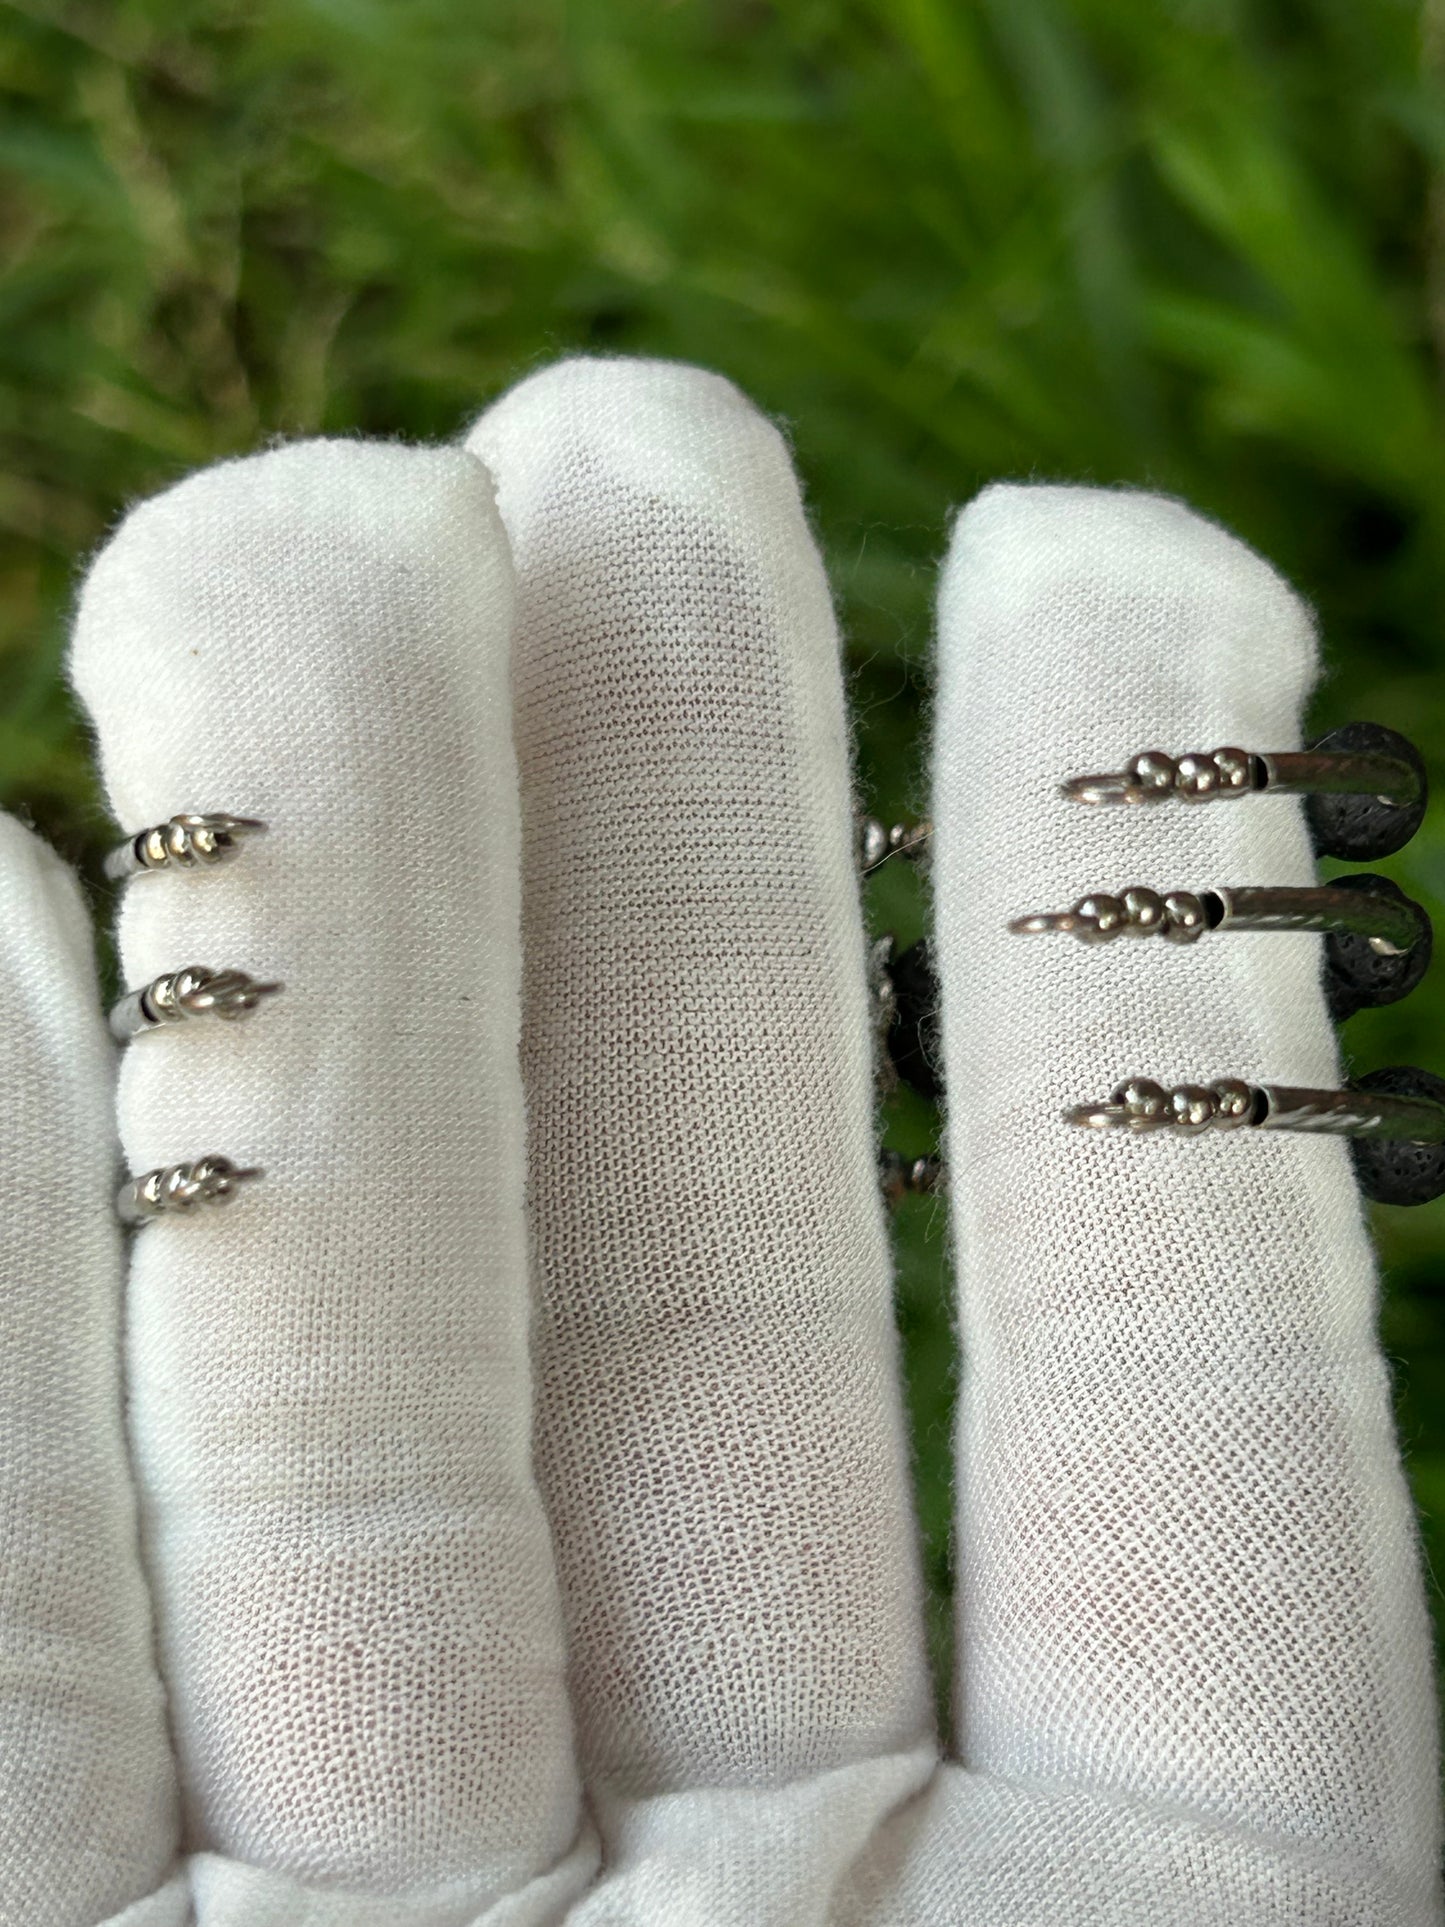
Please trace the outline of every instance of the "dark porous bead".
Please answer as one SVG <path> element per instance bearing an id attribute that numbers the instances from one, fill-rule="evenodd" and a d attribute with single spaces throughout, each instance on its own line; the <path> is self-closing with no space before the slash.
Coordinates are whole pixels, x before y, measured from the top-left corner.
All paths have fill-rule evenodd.
<path id="1" fill-rule="evenodd" d="M 1374 861 L 1398 851 L 1414 836 L 1423 819 L 1428 798 L 1426 770 L 1419 752 L 1407 738 L 1382 725 L 1358 721 L 1333 730 L 1310 746 L 1315 750 L 1389 756 L 1407 763 L 1416 771 L 1420 788 L 1415 802 L 1395 804 L 1372 795 L 1344 794 L 1313 794 L 1306 800 L 1306 811 L 1316 852 L 1351 862 Z"/>
<path id="2" fill-rule="evenodd" d="M 1445 1192 L 1445 1145 L 1358 1136 L 1349 1142 L 1358 1183 L 1367 1198 L 1376 1203 L 1406 1205 L 1428 1203 Z M 1414 1066 L 1389 1067 L 1352 1081 L 1349 1088 L 1389 1095 L 1427 1098 L 1445 1104 L 1445 1081 Z"/>
<path id="3" fill-rule="evenodd" d="M 888 1052 L 900 1077 L 921 1095 L 935 1101 L 943 1095 L 943 1080 L 938 988 L 928 940 L 923 938 L 906 950 L 891 963 L 890 972 L 895 1009 L 887 1034 Z"/>
<path id="4" fill-rule="evenodd" d="M 1334 878 L 1330 887 L 1389 897 L 1411 906 L 1416 918 L 1417 936 L 1408 949 L 1394 954 L 1380 954 L 1366 936 L 1347 932 L 1331 932 L 1325 943 L 1325 990 L 1332 1018 L 1341 1023 L 1362 1008 L 1386 1005 L 1401 1000 L 1417 987 L 1430 964 L 1434 934 L 1428 914 L 1387 877 L 1364 872 Z"/>

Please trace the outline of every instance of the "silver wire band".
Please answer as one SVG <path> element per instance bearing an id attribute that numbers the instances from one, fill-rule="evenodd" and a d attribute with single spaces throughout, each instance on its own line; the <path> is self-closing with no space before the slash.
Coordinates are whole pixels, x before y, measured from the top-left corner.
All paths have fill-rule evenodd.
<path id="1" fill-rule="evenodd" d="M 229 1159 L 213 1153 L 201 1158 L 150 1171 L 124 1185 L 117 1195 L 116 1210 L 123 1224 L 141 1225 L 163 1215 L 182 1214 L 201 1208 L 229 1203 L 241 1184 L 265 1176 L 260 1169 L 239 1167 Z"/>
<path id="2" fill-rule="evenodd" d="M 109 1011 L 109 1028 L 118 1041 L 124 1042 L 161 1027 L 204 1016 L 232 1022 L 250 1015 L 267 998 L 284 988 L 279 982 L 260 982 L 238 969 L 215 970 L 195 964 L 157 977 L 148 984 L 127 994 Z"/>
<path id="3" fill-rule="evenodd" d="M 1263 790 L 1287 794 L 1348 794 L 1373 795 L 1383 802 L 1403 808 L 1419 800 L 1421 788 L 1418 772 L 1405 760 L 1385 755 L 1343 751 L 1310 750 L 1294 752 L 1260 752 L 1256 757 L 1264 772 Z"/>
<path id="4" fill-rule="evenodd" d="M 1187 1084 L 1167 1088 L 1149 1079 L 1135 1078 L 1120 1084 L 1105 1103 L 1075 1105 L 1062 1114 L 1069 1125 L 1096 1130 L 1122 1129 L 1137 1135 L 1165 1131 L 1188 1136 L 1243 1127 L 1429 1144 L 1445 1142 L 1445 1105 L 1428 1098 L 1390 1095 L 1368 1091 L 1329 1091 L 1222 1078 L 1207 1086 Z"/>
<path id="5" fill-rule="evenodd" d="M 1136 886 L 1117 893 L 1093 893 L 1078 900 L 1069 911 L 1037 913 L 1011 920 L 1008 927 L 1012 934 L 1064 933 L 1092 946 L 1124 937 L 1158 936 L 1178 944 L 1190 944 L 1212 931 L 1345 933 L 1363 936 L 1380 955 L 1401 955 L 1415 944 L 1421 933 L 1415 905 L 1377 892 L 1316 886 L 1241 886 L 1194 892 L 1157 892 Z"/>
<path id="6" fill-rule="evenodd" d="M 262 820 L 221 813 L 180 813 L 161 824 L 140 831 L 109 853 L 104 864 L 105 875 L 113 880 L 171 867 L 187 868 L 222 863 L 237 854 L 245 838 L 265 832 L 267 826 Z"/>
<path id="7" fill-rule="evenodd" d="M 1203 802 L 1261 792 L 1371 795 L 1400 808 L 1415 803 L 1420 795 L 1420 777 L 1407 761 L 1386 755 L 1341 751 L 1253 752 L 1226 745 L 1208 752 L 1190 752 L 1176 758 L 1156 749 L 1133 756 L 1119 772 L 1074 777 L 1060 786 L 1060 794 L 1069 801 L 1091 805 L 1146 805 L 1171 800 Z"/>

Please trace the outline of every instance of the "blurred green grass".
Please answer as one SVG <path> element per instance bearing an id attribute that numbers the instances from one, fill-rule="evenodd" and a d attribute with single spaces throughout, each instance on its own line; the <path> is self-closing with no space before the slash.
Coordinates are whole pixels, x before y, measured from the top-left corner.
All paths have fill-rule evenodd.
<path id="1" fill-rule="evenodd" d="M 0 803 L 35 822 L 92 875 L 109 833 L 59 667 L 77 567 L 128 505 L 199 463 L 301 432 L 446 437 L 527 368 L 571 349 L 658 353 L 718 367 L 788 425 L 844 616 L 867 800 L 890 816 L 920 802 L 931 582 L 950 509 L 1000 474 L 1138 482 L 1180 493 L 1270 555 L 1319 609 L 1329 668 L 1314 720 L 1367 716 L 1407 729 L 1445 777 L 1445 433 L 1440 396 L 1445 327 L 1445 11 L 1369 0 L 827 0 L 662 5 L 659 0 L 293 0 L 273 5 L 163 0 L 0 0 L 4 269 L 0 279 Z M 1378 1219 L 1386 1272 L 1384 1327 L 1413 1477 L 1437 1571 L 1445 1554 L 1445 1203 Z M 900 1289 L 929 1568 L 939 1600 L 947 1587 L 947 1425 L 953 1373 L 942 1220 L 917 1203 L 899 1214 Z M 1404 1060 L 1442 1069 L 1443 969 L 1406 1006 L 1354 1019 L 1345 1046 L 1359 1067 Z M 1385 867 L 1438 918 L 1445 901 L 1445 815 L 1437 807 L 1421 837 Z M 883 875 L 872 908 L 908 939 L 924 909 L 908 876 Z M 923 1148 L 935 1120 L 901 1100 L 889 1125 L 900 1147 Z"/>

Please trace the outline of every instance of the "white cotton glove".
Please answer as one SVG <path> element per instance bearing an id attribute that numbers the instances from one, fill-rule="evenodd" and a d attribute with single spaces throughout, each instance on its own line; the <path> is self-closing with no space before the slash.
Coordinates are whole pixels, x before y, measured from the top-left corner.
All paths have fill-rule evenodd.
<path id="1" fill-rule="evenodd" d="M 265 1171 L 227 1209 L 155 1222 L 134 1238 L 127 1284 L 110 1214 L 109 1063 L 75 889 L 23 831 L 0 833 L 0 1461 L 0 1913 L 4 1927 L 943 1927 L 1434 1922 L 1433 1735 L 1424 1605 L 1373 1323 L 1374 1279 L 1346 1155 L 1336 1143 L 1245 1134 L 1213 1142 L 1097 1141 L 1059 1119 L 1128 1073 L 1329 1083 L 1338 1071 L 1309 937 L 1084 952 L 1001 937 L 1006 918 L 1109 886 L 1306 881 L 1312 869 L 1298 804 L 1275 797 L 1195 812 L 1069 812 L 1054 785 L 1147 744 L 1289 746 L 1313 670 L 1309 622 L 1285 586 L 1241 545 L 1172 502 L 1098 490 L 994 488 L 959 520 L 940 605 L 935 878 L 965 1375 L 958 1442 L 958 1760 L 934 1743 L 874 1135 L 870 1031 L 837 634 L 782 442 L 726 382 L 684 367 L 599 360 L 534 376 L 482 418 L 464 451 L 308 443 L 208 471 L 131 514 L 87 580 L 72 656 L 117 818 L 130 831 L 190 808 L 260 816 L 272 827 L 223 868 L 141 877 L 127 887 L 119 934 L 127 985 L 195 961 L 286 982 L 249 1022 L 180 1024 L 129 1046 L 119 1080 L 119 1137 L 132 1172 L 217 1150 Z"/>

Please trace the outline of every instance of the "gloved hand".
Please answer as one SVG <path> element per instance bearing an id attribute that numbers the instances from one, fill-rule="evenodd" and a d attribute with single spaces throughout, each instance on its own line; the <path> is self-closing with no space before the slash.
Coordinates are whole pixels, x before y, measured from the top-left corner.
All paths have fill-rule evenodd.
<path id="1" fill-rule="evenodd" d="M 1311 1923 L 1408 1927 L 1436 1919 L 1433 1726 L 1424 1598 L 1373 1321 L 1377 1286 L 1342 1142 L 1248 1130 L 1190 1140 L 1070 1131 L 1060 1113 L 1130 1074 L 1338 1082 L 1315 937 L 1234 934 L 1184 948 L 1010 940 L 1008 918 L 1133 880 L 1164 888 L 1313 879 L 1299 801 L 1262 795 L 1202 809 L 1071 810 L 1056 784 L 1148 745 L 1290 747 L 1315 669 L 1310 620 L 1287 586 L 1239 542 L 1169 499 L 1045 485 L 992 487 L 958 519 L 940 590 L 931 814 L 964 1385 L 957 1442 L 957 1758 L 935 1744 L 874 1132 L 872 1042 L 837 632 L 783 442 L 725 381 L 678 365 L 566 363 L 522 383 L 454 449 L 316 441 L 217 466 L 130 513 L 85 582 L 72 654 L 117 819 L 128 833 L 186 811 L 231 811 L 269 824 L 224 866 L 170 864 L 127 885 L 118 932 L 127 987 L 195 962 L 285 984 L 249 1021 L 169 1023 L 125 1048 L 116 1093 L 77 887 L 18 825 L 0 835 L 0 1638 L 0 1921 L 22 1927 L 813 1927 Z M 124 1245 L 113 1218 L 115 1105 L 131 1174 L 216 1152 L 262 1171 L 224 1208 L 165 1214 Z"/>

